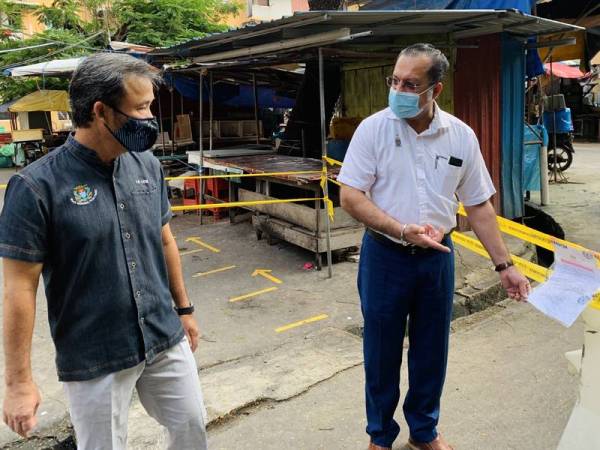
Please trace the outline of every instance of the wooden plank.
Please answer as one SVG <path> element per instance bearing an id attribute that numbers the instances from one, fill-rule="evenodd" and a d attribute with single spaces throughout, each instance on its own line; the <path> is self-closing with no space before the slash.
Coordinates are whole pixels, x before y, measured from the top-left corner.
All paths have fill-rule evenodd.
<path id="1" fill-rule="evenodd" d="M 299 204 L 290 203 L 288 204 L 257 205 L 252 208 L 257 211 L 282 219 L 311 231 L 316 231 L 317 225 L 317 220 L 314 208 Z M 335 219 L 331 224 L 331 230 L 346 227 L 354 227 L 360 224 L 340 207 L 334 208 Z M 238 189 L 239 201 L 275 200 L 277 198 L 243 189 Z M 320 212 L 319 231 L 324 233 L 326 226 L 326 212 L 323 208 Z"/>
<path id="2" fill-rule="evenodd" d="M 254 227 L 268 234 L 273 238 L 277 238 L 314 252 L 319 248 L 322 249 L 326 248 L 326 238 L 324 234 L 320 234 L 318 238 L 308 230 L 295 226 L 288 222 L 278 219 L 261 216 L 253 216 L 252 221 Z M 331 231 L 331 249 L 336 250 L 358 246 L 361 244 L 364 233 L 364 227 L 361 225 L 357 227 L 347 227 Z"/>

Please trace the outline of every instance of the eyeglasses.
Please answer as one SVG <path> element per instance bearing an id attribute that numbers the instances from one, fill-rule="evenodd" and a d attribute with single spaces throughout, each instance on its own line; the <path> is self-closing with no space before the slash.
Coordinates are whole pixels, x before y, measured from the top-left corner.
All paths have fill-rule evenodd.
<path id="1" fill-rule="evenodd" d="M 402 88 L 406 91 L 411 92 L 416 92 L 423 84 L 416 84 L 409 81 L 400 80 L 394 76 L 387 76 L 385 79 L 387 86 L 396 89 Z"/>

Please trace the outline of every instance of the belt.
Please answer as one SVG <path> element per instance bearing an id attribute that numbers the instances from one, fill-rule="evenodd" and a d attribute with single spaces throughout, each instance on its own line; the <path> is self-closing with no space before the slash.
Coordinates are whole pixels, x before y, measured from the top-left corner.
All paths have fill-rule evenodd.
<path id="1" fill-rule="evenodd" d="M 385 246 L 391 248 L 400 252 L 412 255 L 427 254 L 438 250 L 430 248 L 425 248 L 417 246 L 413 244 L 409 244 L 405 245 L 390 239 L 384 235 L 373 230 L 368 227 L 366 233 L 374 239 Z M 441 243 L 449 236 L 447 233 Z"/>

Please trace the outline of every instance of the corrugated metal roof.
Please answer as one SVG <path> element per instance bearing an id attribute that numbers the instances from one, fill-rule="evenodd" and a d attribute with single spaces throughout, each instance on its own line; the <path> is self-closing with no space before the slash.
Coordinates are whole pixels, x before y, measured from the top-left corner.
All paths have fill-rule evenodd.
<path id="1" fill-rule="evenodd" d="M 503 32 L 525 37 L 526 36 L 566 32 L 582 29 L 576 26 L 543 18 L 527 15 L 514 10 L 413 10 L 409 11 L 318 11 L 297 13 L 293 16 L 249 26 L 192 40 L 166 49 L 157 49 L 150 53 L 151 58 L 184 58 L 197 57 L 278 42 L 287 42 L 291 40 L 347 28 L 350 35 L 357 35 L 360 42 L 369 43 L 400 35 L 429 34 L 447 34 L 455 40 Z M 293 46 L 285 49 L 290 52 L 298 47 Z"/>

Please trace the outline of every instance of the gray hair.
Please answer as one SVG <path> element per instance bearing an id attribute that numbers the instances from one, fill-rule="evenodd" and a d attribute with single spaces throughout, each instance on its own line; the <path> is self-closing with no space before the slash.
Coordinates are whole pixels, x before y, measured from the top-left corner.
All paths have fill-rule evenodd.
<path id="1" fill-rule="evenodd" d="M 426 43 L 417 43 L 403 49 L 400 53 L 399 57 L 403 56 L 412 57 L 425 56 L 429 57 L 432 63 L 428 71 L 428 75 L 432 84 L 442 81 L 449 67 L 449 63 L 445 55 L 441 51 L 430 44 Z"/>
<path id="2" fill-rule="evenodd" d="M 151 81 L 156 88 L 161 79 L 158 71 L 144 61 L 126 54 L 112 53 L 98 53 L 85 58 L 79 65 L 73 75 L 70 83 L 69 92 L 74 127 L 86 127 L 93 119 L 93 106 L 95 102 L 100 101 L 110 106 L 118 107 L 124 95 L 124 79 L 132 75 L 145 77 Z"/>

